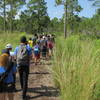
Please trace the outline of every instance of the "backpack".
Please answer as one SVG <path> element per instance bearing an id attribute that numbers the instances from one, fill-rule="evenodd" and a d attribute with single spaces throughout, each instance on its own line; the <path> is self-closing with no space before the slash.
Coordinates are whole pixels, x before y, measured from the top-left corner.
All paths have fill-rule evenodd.
<path id="1" fill-rule="evenodd" d="M 50 41 L 47 43 L 48 47 L 48 48 L 52 49 L 53 47 L 52 41 L 51 43 Z"/>
<path id="2" fill-rule="evenodd" d="M 28 51 L 26 45 L 20 45 L 17 53 L 17 65 L 20 66 L 28 65 L 29 63 L 29 58 Z"/>
<path id="3" fill-rule="evenodd" d="M 40 52 L 39 46 L 35 45 L 37 46 L 34 46 L 34 52 L 37 56 Z"/>
<path id="4" fill-rule="evenodd" d="M 8 75 L 7 72 L 5 72 L 1 75 L 0 76 L 0 92 L 2 92 L 5 88 L 6 87 L 4 81 Z"/>
<path id="5" fill-rule="evenodd" d="M 7 70 L 6 69 L 6 73 L 5 71 L 4 73 L 0 75 L 0 92 L 2 92 L 6 87 L 6 83 L 5 85 L 4 81 L 8 76 L 8 75 L 12 68 L 14 64 L 11 60 L 9 60 L 8 65 L 9 66 Z"/>

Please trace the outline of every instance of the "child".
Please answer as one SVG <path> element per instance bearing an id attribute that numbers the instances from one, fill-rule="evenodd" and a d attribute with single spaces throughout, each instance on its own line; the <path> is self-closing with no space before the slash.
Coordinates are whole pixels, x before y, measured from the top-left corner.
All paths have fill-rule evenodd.
<path id="1" fill-rule="evenodd" d="M 35 61 L 35 65 L 37 65 L 38 62 L 39 64 L 40 58 L 40 47 L 39 42 L 37 42 L 33 49 L 34 57 Z"/>

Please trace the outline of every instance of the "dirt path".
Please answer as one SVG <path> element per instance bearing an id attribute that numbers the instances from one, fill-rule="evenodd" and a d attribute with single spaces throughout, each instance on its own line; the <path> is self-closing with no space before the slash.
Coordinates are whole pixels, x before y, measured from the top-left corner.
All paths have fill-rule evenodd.
<path id="1" fill-rule="evenodd" d="M 51 65 L 50 61 L 46 61 L 44 64 L 38 65 L 36 66 L 32 63 L 30 67 L 29 81 L 28 88 L 28 93 L 27 93 L 29 97 L 28 100 L 58 100 L 58 94 L 59 94 L 57 89 L 55 88 L 54 87 L 53 83 L 52 76 L 49 69 L 51 66 Z M 15 99 L 16 100 L 22 100 L 21 98 L 21 94 L 22 90 L 21 92 L 20 87 L 18 75 L 17 76 L 17 89 L 20 91 L 16 92 Z M 43 60 L 42 62 L 44 62 Z"/>

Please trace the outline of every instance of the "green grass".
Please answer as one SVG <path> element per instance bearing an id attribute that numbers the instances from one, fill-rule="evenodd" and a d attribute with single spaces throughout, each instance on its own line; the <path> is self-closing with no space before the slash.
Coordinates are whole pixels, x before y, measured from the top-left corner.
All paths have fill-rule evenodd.
<path id="1" fill-rule="evenodd" d="M 75 35 L 77 36 L 72 36 L 66 39 L 66 40 L 62 37 L 58 37 L 56 40 L 56 46 L 54 54 L 54 61 L 52 69 L 55 84 L 60 90 L 60 94 L 61 100 L 100 100 L 100 40 L 86 38 L 82 39 L 82 37 Z M 24 33 L 12 33 L 14 34 L 8 33 L 10 34 L 6 33 L 4 34 L 0 34 L 0 51 L 6 47 L 4 46 L 8 43 L 11 43 L 13 46 L 13 50 L 18 45 L 19 45 L 20 38 L 22 35 L 26 35 L 28 38 L 33 35 L 27 35 Z"/>
<path id="2" fill-rule="evenodd" d="M 71 36 L 65 40 L 62 38 L 57 38 L 56 43 L 56 48 L 54 54 L 54 63 L 52 69 L 53 74 L 54 78 L 55 85 L 60 89 L 61 99 L 62 100 L 100 100 L 100 41 L 98 40 L 92 40 L 88 38 L 89 39 L 80 40 L 80 36 Z"/>
<path id="3" fill-rule="evenodd" d="M 32 37 L 32 35 L 27 35 L 25 33 L 21 33 L 15 32 L 17 33 L 1 33 L 0 36 L 0 52 L 1 54 L 1 50 L 5 48 L 6 44 L 11 43 L 13 47 L 13 51 L 18 44 L 19 46 L 20 41 L 20 37 L 24 35 L 25 36 L 26 36 L 28 40 L 29 37 Z"/>

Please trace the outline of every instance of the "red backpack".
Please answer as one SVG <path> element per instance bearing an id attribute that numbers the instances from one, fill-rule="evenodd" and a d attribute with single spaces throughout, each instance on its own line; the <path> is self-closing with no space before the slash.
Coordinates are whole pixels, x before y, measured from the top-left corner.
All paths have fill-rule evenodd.
<path id="1" fill-rule="evenodd" d="M 48 48 L 52 49 L 53 47 L 53 45 L 51 41 L 47 41 L 49 42 L 47 44 Z"/>

